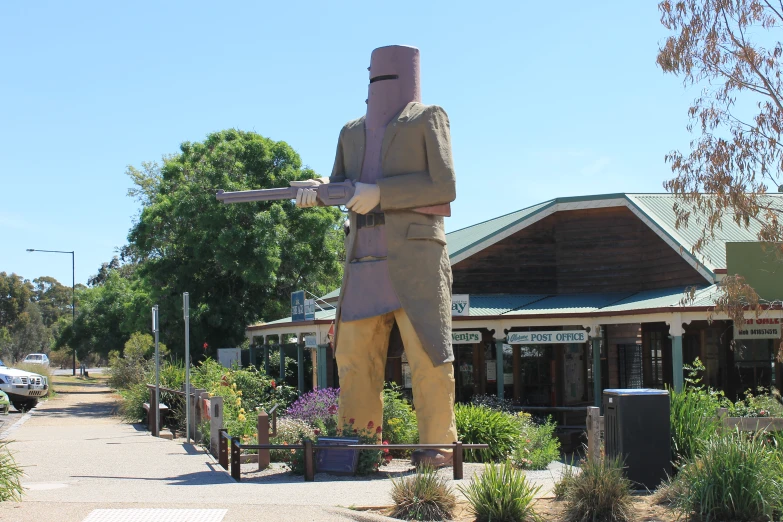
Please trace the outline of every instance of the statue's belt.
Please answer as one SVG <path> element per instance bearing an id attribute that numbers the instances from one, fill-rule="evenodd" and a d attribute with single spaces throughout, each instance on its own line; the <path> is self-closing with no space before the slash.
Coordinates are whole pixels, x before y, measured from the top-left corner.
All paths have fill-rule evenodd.
<path id="1" fill-rule="evenodd" d="M 364 215 L 360 214 L 357 214 L 355 220 L 357 229 L 379 226 L 385 224 L 385 215 L 382 213 L 369 213 Z"/>

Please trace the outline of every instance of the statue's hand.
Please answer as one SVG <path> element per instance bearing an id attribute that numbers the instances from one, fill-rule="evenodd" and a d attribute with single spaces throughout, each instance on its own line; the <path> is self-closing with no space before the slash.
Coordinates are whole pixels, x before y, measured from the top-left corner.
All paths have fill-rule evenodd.
<path id="1" fill-rule="evenodd" d="M 376 184 L 355 183 L 355 195 L 347 202 L 346 206 L 351 210 L 360 214 L 366 214 L 379 205 L 380 201 L 380 188 Z"/>
<path id="2" fill-rule="evenodd" d="M 301 208 L 311 207 L 317 205 L 317 192 L 314 188 L 324 183 L 328 183 L 328 178 L 321 178 L 321 180 L 315 180 L 315 179 L 300 181 L 290 181 L 289 185 L 298 189 L 296 197 L 296 205 Z"/>

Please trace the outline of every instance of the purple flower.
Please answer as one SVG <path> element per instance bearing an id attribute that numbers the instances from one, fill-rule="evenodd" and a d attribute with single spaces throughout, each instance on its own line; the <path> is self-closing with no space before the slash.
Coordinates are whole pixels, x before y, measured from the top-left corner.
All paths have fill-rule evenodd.
<path id="1" fill-rule="evenodd" d="M 291 418 L 300 419 L 312 424 L 316 420 L 326 421 L 332 418 L 337 412 L 337 406 L 339 398 L 339 388 L 325 388 L 312 391 L 303 395 L 286 409 L 286 415 Z"/>

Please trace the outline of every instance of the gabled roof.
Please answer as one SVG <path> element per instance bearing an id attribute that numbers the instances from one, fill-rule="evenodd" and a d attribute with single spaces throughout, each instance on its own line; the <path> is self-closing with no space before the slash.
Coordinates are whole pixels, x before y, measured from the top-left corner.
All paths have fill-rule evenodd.
<path id="1" fill-rule="evenodd" d="M 683 287 L 634 292 L 572 294 L 471 294 L 469 312 L 468 316 L 452 317 L 455 322 L 479 318 L 510 318 L 561 317 L 565 319 L 569 317 L 596 315 L 623 315 L 667 311 L 678 311 L 701 310 L 715 307 L 719 291 L 716 284 L 695 290 L 692 300 Z M 315 321 L 334 321 L 335 310 L 316 311 Z M 251 327 L 255 329 L 279 326 L 291 323 L 291 317 Z"/>
<path id="2" fill-rule="evenodd" d="M 695 244 L 701 236 L 704 220 L 698 212 L 694 212 L 688 227 L 677 229 L 674 208 L 675 203 L 683 203 L 673 194 L 633 194 L 617 193 L 602 195 L 558 198 L 449 233 L 447 237 L 450 260 L 453 265 L 554 213 L 560 211 L 594 208 L 625 207 L 629 209 L 695 268 L 709 281 L 716 282 L 715 271 L 726 267 L 725 254 L 725 243 L 732 241 L 756 241 L 760 227 L 758 223 L 751 223 L 748 228 L 738 225 L 731 219 L 724 219 L 714 239 L 697 256 L 692 253 Z M 783 194 L 769 194 L 765 197 L 770 205 L 783 209 Z"/>

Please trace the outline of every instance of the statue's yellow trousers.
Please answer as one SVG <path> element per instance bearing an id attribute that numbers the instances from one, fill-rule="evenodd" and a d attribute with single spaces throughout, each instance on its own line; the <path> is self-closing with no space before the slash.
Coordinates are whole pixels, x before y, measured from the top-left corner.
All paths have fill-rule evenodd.
<path id="1" fill-rule="evenodd" d="M 407 315 L 402 308 L 393 312 L 365 319 L 340 323 L 336 357 L 340 381 L 339 424 L 354 419 L 354 428 L 363 429 L 371 422 L 375 429 L 382 424 L 383 410 L 382 395 L 390 333 L 396 319 L 411 371 L 414 408 L 417 416 L 420 443 L 426 444 L 451 443 L 458 440 L 454 415 L 455 382 L 453 364 L 449 362 L 435 366 L 424 349 Z"/>

